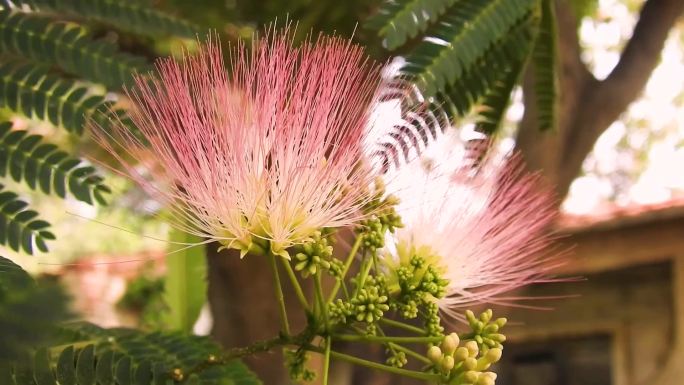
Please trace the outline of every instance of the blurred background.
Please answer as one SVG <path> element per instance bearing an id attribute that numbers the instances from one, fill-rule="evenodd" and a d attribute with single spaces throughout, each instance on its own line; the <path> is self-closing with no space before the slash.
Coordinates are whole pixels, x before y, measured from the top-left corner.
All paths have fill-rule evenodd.
<path id="1" fill-rule="evenodd" d="M 580 282 L 557 283 L 534 286 L 512 295 L 537 297 L 520 308 L 496 308 L 495 313 L 511 320 L 504 357 L 498 368 L 498 385 L 583 385 L 682 384 L 684 376 L 684 28 L 680 0 L 575 0 L 556 3 L 558 20 L 560 128 L 542 133 L 530 128 L 533 112 L 523 96 L 530 73 L 515 92 L 498 137 L 500 147 L 520 149 L 532 169 L 540 170 L 556 188 L 562 213 L 556 226 L 563 245 L 571 247 L 567 263 L 558 270 L 560 275 L 585 278 Z M 20 184 L 6 183 L 49 219 L 59 240 L 51 243 L 50 252 L 29 257 L 0 246 L 0 253 L 34 273 L 60 277 L 74 297 L 74 308 L 88 320 L 104 326 L 158 327 L 171 324 L 214 336 L 229 347 L 272 335 L 275 308 L 262 298 L 270 298 L 271 288 L 254 277 L 239 276 L 244 269 L 259 269 L 259 261 L 242 261 L 199 248 L 178 252 L 166 242 L 187 239 L 166 226 L 157 204 L 122 177 L 106 174 L 113 193 L 108 206 L 92 206 L 74 199 L 63 200 L 35 192 Z M 249 0 L 158 0 L 153 6 L 224 35 L 224 42 L 247 37 L 276 18 L 296 21 L 298 38 L 313 30 L 352 36 L 380 61 L 391 57 L 375 34 L 357 26 L 378 8 L 378 0 Z M 87 157 L 102 157 L 90 144 L 2 109 L 3 118 Z M 340 365 L 336 370 L 337 384 L 393 384 L 410 382 Z M 268 384 L 282 382 L 284 371 L 276 357 L 262 357 L 250 361 Z M 151 56 L 177 53 L 180 46 L 193 46 L 192 39 L 167 38 L 153 40 Z M 190 294 L 168 296 L 163 288 L 175 287 L 183 277 L 196 277 Z M 193 302 L 189 314 L 170 314 L 174 301 Z M 661 14 L 675 13 L 671 23 L 659 21 Z M 554 160 L 560 148 L 573 155 Z M 472 128 L 467 118 L 458 127 Z"/>

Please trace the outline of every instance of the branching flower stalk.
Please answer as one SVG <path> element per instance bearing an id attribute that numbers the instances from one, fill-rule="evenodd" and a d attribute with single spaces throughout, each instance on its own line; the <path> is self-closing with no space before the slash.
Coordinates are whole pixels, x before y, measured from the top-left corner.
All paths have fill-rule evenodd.
<path id="1" fill-rule="evenodd" d="M 548 259 L 542 252 L 551 240 L 543 230 L 553 217 L 547 194 L 540 190 L 536 178 L 526 175 L 515 160 L 486 160 L 479 169 L 459 170 L 423 180 L 408 167 L 404 170 L 419 194 L 392 184 L 399 178 L 374 172 L 364 137 L 373 123 L 372 112 L 384 92 L 380 67 L 367 59 L 360 48 L 343 39 L 321 37 L 292 48 L 290 32 L 272 31 L 253 41 L 251 51 L 241 44 L 230 50 L 230 71 L 225 69 L 219 44 L 214 40 L 200 46 L 198 55 L 160 61 L 156 77 L 137 76 L 136 87 L 128 91 L 133 105 L 131 116 L 139 132 L 120 122 L 111 133 L 90 122 L 95 139 L 121 163 L 122 171 L 171 210 L 175 226 L 255 258 L 263 258 L 272 270 L 281 325 L 279 336 L 244 347 L 226 350 L 222 356 L 211 356 L 186 374 L 176 367 L 169 375 L 177 380 L 234 359 L 277 349 L 285 349 L 286 363 L 293 381 L 311 380 L 315 373 L 306 365 L 308 352 L 323 355 L 323 384 L 327 385 L 331 361 L 341 360 L 394 374 L 441 384 L 460 385 L 492 385 L 497 376 L 487 369 L 501 358 L 505 318 L 494 319 L 490 310 L 477 317 L 469 311 L 461 315 L 462 307 L 484 302 L 500 303 L 499 294 L 525 284 L 545 280 Z M 291 331 L 283 289 L 285 275 L 308 322 L 302 331 Z M 338 350 L 342 343 L 379 344 L 386 348 L 385 362 L 370 361 Z M 339 260 L 333 252 L 335 238 L 341 228 L 353 229 L 355 238 L 347 257 Z M 460 318 L 470 329 L 462 334 L 446 333 L 443 317 Z M 303 290 L 305 281 L 314 289 L 312 294 Z"/>

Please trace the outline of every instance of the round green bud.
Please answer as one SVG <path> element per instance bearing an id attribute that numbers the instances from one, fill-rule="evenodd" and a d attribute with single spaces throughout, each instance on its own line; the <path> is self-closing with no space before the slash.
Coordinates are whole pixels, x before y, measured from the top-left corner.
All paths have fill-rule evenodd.
<path id="1" fill-rule="evenodd" d="M 463 367 L 467 370 L 475 370 L 477 366 L 477 361 L 476 359 L 472 357 L 467 357 L 463 362 Z"/>
<path id="2" fill-rule="evenodd" d="M 468 341 L 464 346 L 468 351 L 470 357 L 475 357 L 479 353 L 479 349 L 478 345 L 476 341 Z"/>
<path id="3" fill-rule="evenodd" d="M 492 348 L 487 351 L 484 358 L 491 363 L 495 363 L 499 361 L 501 359 L 502 355 L 502 349 L 498 348 Z"/>
<path id="4" fill-rule="evenodd" d="M 476 385 L 495 385 L 495 381 L 488 377 L 482 376 L 480 376 L 475 384 Z"/>
<path id="5" fill-rule="evenodd" d="M 480 318 L 483 323 L 488 323 L 491 319 L 493 315 L 493 311 L 491 309 L 487 309 L 486 311 L 481 314 Z"/>
<path id="6" fill-rule="evenodd" d="M 473 324 L 476 320 L 474 313 L 470 310 L 466 310 L 465 314 L 466 318 L 469 323 L 469 324 Z"/>
<path id="7" fill-rule="evenodd" d="M 496 333 L 499 331 L 499 327 L 496 323 L 492 323 L 490 324 L 489 324 L 484 328 L 484 332 L 487 333 L 491 334 L 492 333 Z"/>
<path id="8" fill-rule="evenodd" d="M 458 347 L 460 340 L 457 334 L 456 333 L 452 333 L 447 336 L 444 339 L 441 346 L 444 353 L 448 355 L 452 355 Z"/>
<path id="9" fill-rule="evenodd" d="M 458 362 L 462 361 L 469 357 L 469 352 L 467 348 L 465 347 L 461 347 L 457 348 L 454 354 L 454 359 Z"/>
<path id="10" fill-rule="evenodd" d="M 467 371 L 463 374 L 463 381 L 467 383 L 475 383 L 480 375 L 480 373 L 476 371 L 471 370 Z"/>
<path id="11" fill-rule="evenodd" d="M 448 372 L 452 370 L 455 364 L 454 358 L 451 356 L 444 356 L 441 361 L 440 366 L 443 372 Z"/>
<path id="12" fill-rule="evenodd" d="M 500 328 L 504 327 L 506 325 L 507 321 L 507 319 L 505 318 L 498 318 L 495 322 Z"/>
<path id="13" fill-rule="evenodd" d="M 442 353 L 441 349 L 437 346 L 432 346 L 428 349 L 427 353 L 427 357 L 432 363 L 436 364 L 440 362 L 442 357 Z"/>
<path id="14" fill-rule="evenodd" d="M 502 334 L 495 333 L 488 336 L 490 339 L 499 343 L 502 343 L 506 341 L 506 336 Z"/>
<path id="15" fill-rule="evenodd" d="M 479 375 L 486 377 L 493 379 L 491 380 L 494 381 L 495 381 L 497 377 L 497 374 L 493 372 L 483 372 Z"/>

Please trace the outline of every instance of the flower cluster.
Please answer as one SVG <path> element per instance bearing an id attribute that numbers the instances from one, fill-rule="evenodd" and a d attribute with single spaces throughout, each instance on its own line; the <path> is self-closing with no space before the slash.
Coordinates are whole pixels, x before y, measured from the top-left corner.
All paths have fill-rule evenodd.
<path id="1" fill-rule="evenodd" d="M 282 329 L 279 337 L 237 350 L 235 354 L 206 364 L 213 365 L 246 354 L 287 345 L 286 362 L 293 380 L 313 380 L 314 372 L 305 366 L 308 352 L 322 353 L 326 361 L 338 359 L 424 380 L 453 385 L 463 384 L 492 385 L 497 376 L 487 369 L 501 358 L 505 319 L 492 320 L 491 310 L 477 317 L 470 311 L 461 316 L 461 308 L 478 303 L 510 303 L 500 294 L 526 284 L 544 280 L 553 264 L 545 252 L 551 240 L 546 231 L 553 218 L 553 200 L 541 188 L 537 177 L 526 173 L 518 157 L 483 156 L 465 151 L 445 163 L 458 165 L 451 169 L 437 165 L 425 171 L 420 159 L 392 174 L 378 174 L 370 164 L 366 135 L 373 122 L 371 113 L 381 98 L 383 83 L 379 67 L 367 60 L 360 48 L 343 39 L 322 37 L 292 47 L 290 33 L 272 33 L 253 41 L 251 51 L 241 44 L 231 50 L 230 71 L 225 69 L 220 46 L 215 40 L 200 45 L 198 54 L 160 61 L 156 78 L 137 76 L 136 87 L 128 92 L 133 105 L 131 116 L 137 131 L 120 122 L 111 133 L 91 122 L 96 140 L 122 164 L 124 172 L 169 208 L 179 228 L 234 249 L 268 257 L 273 271 Z M 291 335 L 281 280 L 283 268 L 308 319 L 303 332 Z M 387 355 L 384 365 L 332 350 L 339 342 L 383 344 Z M 334 240 L 340 228 L 352 228 L 355 238 L 346 258 L 341 258 Z M 445 333 L 443 314 L 466 321 L 472 331 L 461 335 Z M 421 354 L 410 345 L 419 343 L 428 353 Z M 312 284 L 312 294 L 299 281 Z M 394 335 L 398 329 L 413 336 Z"/>
<path id="2" fill-rule="evenodd" d="M 95 139 L 123 165 L 124 171 L 171 211 L 177 227 L 243 252 L 271 252 L 289 259 L 288 248 L 304 242 L 318 230 L 352 225 L 365 217 L 361 210 L 369 199 L 363 194 L 374 177 L 362 162 L 364 137 L 371 107 L 380 83 L 379 67 L 365 57 L 362 49 L 343 39 L 324 37 L 292 47 L 290 33 L 269 35 L 253 41 L 251 52 L 243 43 L 231 50 L 230 71 L 225 69 L 220 44 L 212 40 L 200 46 L 197 55 L 185 55 L 180 63 L 168 58 L 157 63 L 157 77 L 137 76 L 135 88 L 127 92 L 132 102 L 131 117 L 137 131 L 117 121 L 113 133 L 90 122 Z M 146 178 L 131 157 L 146 164 L 151 177 Z"/>

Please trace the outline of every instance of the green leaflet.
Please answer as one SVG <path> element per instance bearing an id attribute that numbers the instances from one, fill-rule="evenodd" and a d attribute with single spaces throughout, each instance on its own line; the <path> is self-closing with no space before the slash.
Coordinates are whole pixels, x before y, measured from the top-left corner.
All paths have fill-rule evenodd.
<path id="1" fill-rule="evenodd" d="M 51 74 L 46 67 L 14 60 L 0 60 L 0 106 L 4 107 L 28 117 L 48 121 L 56 126 L 61 126 L 70 131 L 77 134 L 83 134 L 85 122 L 90 119 L 105 127 L 111 124 L 111 120 L 116 121 L 120 120 L 125 124 L 131 124 L 123 110 L 112 110 L 112 102 L 106 100 L 103 95 L 93 94 L 85 84 Z"/>
<path id="2" fill-rule="evenodd" d="M 174 35 L 190 38 L 195 38 L 200 28 L 188 22 L 155 9 L 145 2 L 132 0 L 90 0 L 84 1 L 62 0 L 24 0 L 23 2 L 35 8 L 42 10 L 50 10 L 73 15 L 79 17 L 109 24 L 126 31 L 149 36 Z"/>
<path id="3" fill-rule="evenodd" d="M 4 177 L 8 175 L 17 182 L 23 182 L 33 190 L 39 189 L 46 194 L 54 194 L 62 198 L 66 197 L 67 192 L 80 201 L 92 204 L 94 200 L 101 204 L 106 204 L 104 195 L 111 191 L 103 182 L 103 179 L 92 166 L 85 165 L 78 159 L 72 157 L 65 152 L 59 150 L 57 146 L 52 144 L 42 143 L 42 137 L 38 135 L 29 135 L 27 131 L 21 130 L 11 130 L 12 124 L 8 122 L 0 123 L 0 176 Z"/>
<path id="4" fill-rule="evenodd" d="M 43 15 L 2 10 L 0 14 L 0 51 L 18 55 L 47 64 L 55 64 L 68 73 L 117 89 L 123 85 L 131 83 L 133 73 L 149 71 L 150 67 L 145 58 L 135 56 L 119 51 L 116 44 L 102 40 L 96 41 L 91 38 L 84 27 L 73 23 L 57 21 Z"/>
<path id="5" fill-rule="evenodd" d="M 8 259 L 0 256 L 0 331 L 0 347 L 0 383 L 5 385 L 12 382 L 3 381 L 3 365 L 12 360 L 28 360 L 33 348 L 38 345 L 51 342 L 56 333 L 56 325 L 67 317 L 66 304 L 67 297 L 57 285 L 49 282 L 35 282 L 25 271 Z"/>
<path id="6" fill-rule="evenodd" d="M 34 250 L 34 245 L 41 251 L 46 252 L 47 248 L 46 241 L 55 239 L 54 235 L 48 230 L 50 223 L 40 219 L 37 212 L 28 208 L 28 203 L 20 199 L 16 193 L 6 190 L 4 186 L 0 183 L 0 244 L 5 245 L 17 252 L 21 250 L 29 254 L 33 254 Z"/>
<path id="7" fill-rule="evenodd" d="M 557 92 L 558 85 L 556 63 L 556 59 L 557 55 L 555 14 L 553 1 L 549 0 L 541 0 L 541 18 L 539 31 L 532 55 L 534 65 L 535 93 L 538 123 L 540 130 L 546 130 L 553 129 L 556 120 L 557 112 Z"/>
<path id="8" fill-rule="evenodd" d="M 167 270 L 165 280 L 163 297 L 170 310 L 164 322 L 173 330 L 178 330 L 190 333 L 206 300 L 207 290 L 207 269 L 204 246 L 194 246 L 178 252 L 171 252 L 166 259 Z M 169 241 L 183 243 L 199 243 L 202 239 L 172 228 Z M 187 246 L 173 244 L 172 249 L 177 250 Z"/>
<path id="9" fill-rule="evenodd" d="M 399 1 L 385 1 L 374 15 L 366 21 L 365 27 L 372 30 L 377 30 L 378 35 L 383 38 L 383 46 L 389 50 L 393 50 L 401 46 L 410 38 L 414 38 L 420 33 L 425 31 L 429 25 L 435 22 L 448 8 L 454 4 L 458 0 L 403 0 Z"/>

